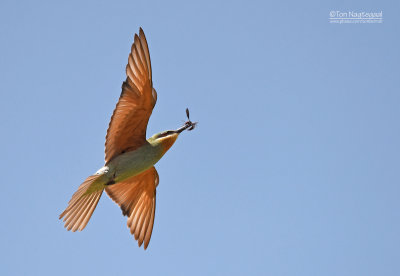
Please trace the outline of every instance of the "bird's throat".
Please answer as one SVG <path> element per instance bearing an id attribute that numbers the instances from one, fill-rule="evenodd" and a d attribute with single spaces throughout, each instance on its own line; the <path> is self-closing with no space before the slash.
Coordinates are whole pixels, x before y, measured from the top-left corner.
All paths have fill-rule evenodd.
<path id="1" fill-rule="evenodd" d="M 178 136 L 177 132 L 176 134 L 170 135 L 166 137 L 161 139 L 161 142 L 163 155 L 170 149 L 175 142 Z"/>

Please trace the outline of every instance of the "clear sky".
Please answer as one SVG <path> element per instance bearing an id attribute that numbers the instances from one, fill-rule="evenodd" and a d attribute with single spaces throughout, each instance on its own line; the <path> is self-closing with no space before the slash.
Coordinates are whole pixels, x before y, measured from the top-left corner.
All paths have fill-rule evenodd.
<path id="1" fill-rule="evenodd" d="M 0 70 L 1 180 L 0 275 L 7 275 L 364 275 L 400 275 L 400 78 L 399 1 L 197 1 L 56 1 L 21 1 L 1 0 L 0 5 Z M 70 233 L 57 218 L 81 182 L 103 165 L 105 134 L 125 76 L 124 70 L 134 34 L 142 26 L 149 44 L 153 70 L 154 86 L 158 92 L 158 101 L 149 123 L 148 135 L 181 126 L 185 118 L 185 108 L 189 106 L 192 119 L 200 122 L 196 130 L 182 134 L 172 148 L 156 166 L 160 176 L 154 231 L 148 250 L 138 248 L 117 205 L 104 195 L 84 232 Z M 383 12 L 383 24 L 330 24 L 328 14 L 332 11 Z"/>

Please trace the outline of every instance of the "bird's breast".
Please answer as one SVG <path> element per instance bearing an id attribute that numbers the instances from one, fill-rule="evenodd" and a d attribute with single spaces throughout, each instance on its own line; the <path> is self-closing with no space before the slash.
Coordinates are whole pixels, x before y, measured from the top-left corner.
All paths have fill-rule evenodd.
<path id="1" fill-rule="evenodd" d="M 159 145 L 145 144 L 145 145 L 133 151 L 127 152 L 120 155 L 116 157 L 107 165 L 109 168 L 109 174 L 111 173 L 113 175 L 113 179 L 115 183 L 119 182 L 136 175 L 150 168 L 156 164 L 160 160 L 163 155 L 163 148 Z"/>

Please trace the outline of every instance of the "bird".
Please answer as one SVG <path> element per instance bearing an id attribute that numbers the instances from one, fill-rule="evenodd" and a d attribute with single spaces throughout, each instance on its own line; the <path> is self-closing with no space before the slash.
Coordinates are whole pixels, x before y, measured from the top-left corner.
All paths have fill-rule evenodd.
<path id="1" fill-rule="evenodd" d="M 126 79 L 122 85 L 122 91 L 111 118 L 106 135 L 105 148 L 105 165 L 92 175 L 86 178 L 73 195 L 64 211 L 60 214 L 59 219 L 63 219 L 64 227 L 69 231 L 82 231 L 88 223 L 104 191 L 121 208 L 123 216 L 127 216 L 127 226 L 140 247 L 144 244 L 145 251 L 149 244 L 153 229 L 156 205 L 156 189 L 159 183 L 159 176 L 154 166 L 172 146 L 184 130 L 193 130 L 197 123 L 190 120 L 188 108 L 186 108 L 187 121 L 179 128 L 175 130 L 169 130 L 158 133 L 146 139 L 146 132 L 149 119 L 157 100 L 157 93 L 153 86 L 151 61 L 148 44 L 142 28 L 140 26 L 139 33 L 134 35 L 134 40 L 128 58 L 126 69 Z"/>

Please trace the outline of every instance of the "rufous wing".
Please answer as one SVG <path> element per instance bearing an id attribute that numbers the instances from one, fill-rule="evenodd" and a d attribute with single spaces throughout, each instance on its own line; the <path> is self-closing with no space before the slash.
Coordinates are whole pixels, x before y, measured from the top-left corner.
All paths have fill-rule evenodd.
<path id="1" fill-rule="evenodd" d="M 122 153 L 134 150 L 146 143 L 146 131 L 148 122 L 157 99 L 157 93 L 153 88 L 151 63 L 148 45 L 145 35 L 140 27 L 139 35 L 135 34 L 133 43 L 126 68 L 127 79 L 122 86 L 122 91 L 118 102 L 111 118 L 106 137 L 105 148 L 105 159 L 106 163 Z"/>
<path id="2" fill-rule="evenodd" d="M 144 242 L 144 250 L 148 247 L 152 233 L 154 222 L 156 203 L 156 188 L 159 182 L 159 178 L 156 169 L 153 167 L 137 175 L 126 180 L 109 186 L 105 189 L 110 198 L 120 206 L 123 214 L 128 217 L 127 225 L 133 235 L 138 242 L 139 248 Z"/>

